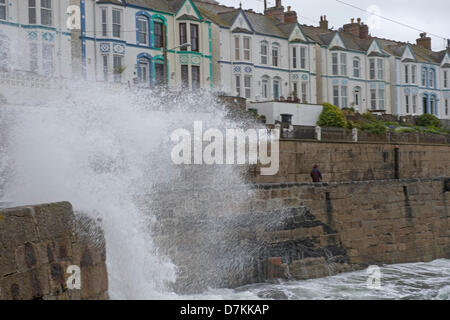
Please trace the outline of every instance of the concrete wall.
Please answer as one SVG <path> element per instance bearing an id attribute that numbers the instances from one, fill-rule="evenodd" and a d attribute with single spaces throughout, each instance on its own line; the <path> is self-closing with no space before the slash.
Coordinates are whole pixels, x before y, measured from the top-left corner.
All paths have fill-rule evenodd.
<path id="1" fill-rule="evenodd" d="M 258 110 L 258 114 L 266 116 L 266 123 L 270 125 L 275 124 L 275 121 L 281 121 L 281 114 L 289 114 L 293 115 L 292 120 L 292 125 L 301 126 L 315 126 L 323 109 L 322 105 L 299 104 L 295 103 L 267 102 L 260 103 L 250 103 L 247 108 L 252 108 Z"/>
<path id="2" fill-rule="evenodd" d="M 96 226 L 94 222 L 84 217 L 74 216 L 71 205 L 67 203 L 56 203 L 8 209 L 0 209 L 0 300 L 24 300 L 35 299 L 56 300 L 103 299 L 107 299 L 108 282 L 105 260 L 105 246 L 102 232 Z M 68 268 L 73 265 L 79 267 L 81 272 L 81 286 L 80 290 L 68 288 L 67 282 L 71 276 L 68 272 Z"/>
<path id="3" fill-rule="evenodd" d="M 311 181 L 310 174 L 314 164 L 318 164 L 323 175 L 324 181 L 358 181 L 391 179 L 395 178 L 395 150 L 396 144 L 380 143 L 315 142 L 311 142 L 288 140 L 282 140 L 280 144 L 280 170 L 277 176 L 260 176 L 257 171 L 251 180 L 256 183 L 268 183 L 307 182 Z M 399 177 L 405 179 L 412 178 L 441 177 L 450 175 L 450 146 L 440 145 L 399 144 Z"/>

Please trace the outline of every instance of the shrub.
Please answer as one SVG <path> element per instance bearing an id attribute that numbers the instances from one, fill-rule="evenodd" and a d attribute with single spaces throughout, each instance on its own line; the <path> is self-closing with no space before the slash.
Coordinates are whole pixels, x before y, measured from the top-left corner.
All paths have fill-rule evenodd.
<path id="1" fill-rule="evenodd" d="M 367 111 L 368 112 L 366 112 L 361 116 L 365 119 L 371 122 L 375 122 L 376 121 L 376 117 L 371 113 Z"/>
<path id="2" fill-rule="evenodd" d="M 375 123 L 366 124 L 362 127 L 363 131 L 374 134 L 382 135 L 386 133 L 386 129 L 385 125 L 381 122 L 373 122 Z"/>
<path id="3" fill-rule="evenodd" d="M 416 125 L 425 127 L 434 128 L 441 128 L 442 125 L 438 118 L 433 115 L 429 114 L 425 114 L 416 118 L 415 123 L 416 121 Z"/>
<path id="4" fill-rule="evenodd" d="M 319 120 L 317 123 L 318 126 L 325 127 L 333 127 L 346 128 L 347 126 L 347 121 L 343 112 L 337 107 L 333 105 L 328 103 L 324 103 L 323 106 L 323 110 L 321 114 L 320 115 Z"/>

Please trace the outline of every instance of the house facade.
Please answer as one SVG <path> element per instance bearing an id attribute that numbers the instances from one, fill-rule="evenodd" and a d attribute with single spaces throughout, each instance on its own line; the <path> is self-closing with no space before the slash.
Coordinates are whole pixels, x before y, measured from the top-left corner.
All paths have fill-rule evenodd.
<path id="1" fill-rule="evenodd" d="M 270 101 L 296 97 L 305 103 L 316 103 L 316 79 L 315 44 L 306 37 L 297 21 L 297 14 L 292 10 L 285 11 L 281 5 L 281 1 L 276 1 L 276 6 L 272 8 L 266 8 L 265 14 L 256 13 L 251 10 L 246 11 L 241 8 L 230 8 L 208 1 L 194 1 L 201 13 L 208 17 L 219 29 L 219 41 L 213 45 L 218 47 L 219 58 L 217 62 L 221 80 L 220 86 L 216 89 L 230 95 L 243 97 L 251 101 Z"/>

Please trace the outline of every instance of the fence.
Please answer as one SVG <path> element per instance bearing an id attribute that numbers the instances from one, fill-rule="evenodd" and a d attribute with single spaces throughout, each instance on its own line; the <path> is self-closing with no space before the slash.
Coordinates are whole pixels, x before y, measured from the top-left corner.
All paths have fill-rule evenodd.
<path id="1" fill-rule="evenodd" d="M 386 134 L 381 135 L 368 133 L 363 131 L 358 131 L 356 137 L 354 132 L 346 130 L 342 128 L 324 128 L 314 127 L 294 126 L 289 130 L 282 130 L 281 138 L 288 139 L 309 140 L 332 141 L 355 142 L 373 142 L 396 143 L 439 144 L 450 144 L 450 135 L 446 134 L 437 134 L 413 132 L 395 132 L 387 131 Z"/>

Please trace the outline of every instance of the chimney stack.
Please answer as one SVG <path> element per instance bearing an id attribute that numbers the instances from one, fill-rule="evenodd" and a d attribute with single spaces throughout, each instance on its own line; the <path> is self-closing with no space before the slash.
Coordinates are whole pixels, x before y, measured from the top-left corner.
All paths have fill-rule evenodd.
<path id="1" fill-rule="evenodd" d="M 352 34 L 357 37 L 364 40 L 365 39 L 370 39 L 369 30 L 369 26 L 363 23 L 362 22 L 361 18 L 357 18 L 355 23 L 355 18 L 352 18 L 350 23 L 343 26 L 343 32 Z"/>
<path id="2" fill-rule="evenodd" d="M 320 29 L 326 31 L 328 31 L 329 28 L 328 21 L 326 18 L 326 16 L 321 16 L 320 19 Z"/>
<path id="3" fill-rule="evenodd" d="M 288 11 L 284 13 L 284 23 L 290 24 L 293 23 L 298 23 L 298 19 L 296 11 L 291 11 L 291 6 L 288 6 Z"/>
<path id="4" fill-rule="evenodd" d="M 425 32 L 420 34 L 420 38 L 416 40 L 417 46 L 420 46 L 429 50 L 431 50 L 431 38 L 426 36 L 428 35 Z"/>
<path id="5" fill-rule="evenodd" d="M 271 8 L 267 8 L 264 13 L 265 15 L 273 17 L 279 21 L 279 22 L 284 23 L 285 21 L 284 22 L 285 15 L 284 8 L 282 5 L 281 0 L 276 0 L 276 6 Z M 267 4 L 265 1 L 265 6 L 267 6 Z"/>

